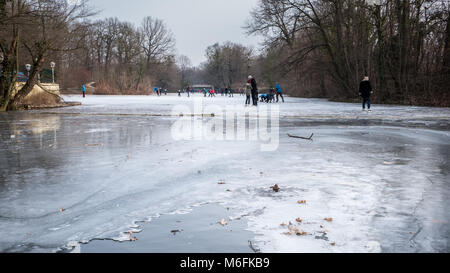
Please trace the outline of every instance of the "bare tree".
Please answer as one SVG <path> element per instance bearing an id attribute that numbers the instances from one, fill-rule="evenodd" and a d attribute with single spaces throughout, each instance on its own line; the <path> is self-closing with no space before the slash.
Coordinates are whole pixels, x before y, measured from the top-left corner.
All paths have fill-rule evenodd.
<path id="1" fill-rule="evenodd" d="M 172 54 L 174 47 L 175 40 L 172 34 L 168 29 L 162 20 L 150 17 L 144 17 L 140 28 L 141 42 L 141 46 L 143 51 L 145 55 L 146 60 L 147 68 L 149 68 L 152 62 L 158 62 L 162 60 L 168 56 Z"/>
<path id="2" fill-rule="evenodd" d="M 205 65 L 205 77 L 207 82 L 216 86 L 229 87 L 240 87 L 247 78 L 249 70 L 249 63 L 253 53 L 252 49 L 236 43 L 227 42 L 222 45 L 215 44 L 207 48 L 206 53 L 207 61 Z"/>
<path id="3" fill-rule="evenodd" d="M 189 80 L 188 77 L 188 71 L 189 73 L 191 66 L 192 68 L 192 64 L 190 60 L 187 56 L 183 55 L 179 55 L 177 59 L 178 71 L 180 84 L 179 88 L 183 89 L 189 85 L 192 84 Z"/>

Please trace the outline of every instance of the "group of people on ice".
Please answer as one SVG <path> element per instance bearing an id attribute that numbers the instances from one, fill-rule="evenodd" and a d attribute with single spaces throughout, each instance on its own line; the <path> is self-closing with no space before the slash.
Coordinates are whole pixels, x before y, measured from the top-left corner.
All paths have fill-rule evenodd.
<path id="1" fill-rule="evenodd" d="M 250 105 L 252 99 L 253 106 L 257 106 L 258 102 L 258 101 L 268 103 L 272 103 L 279 102 L 279 98 L 281 97 L 283 104 L 284 102 L 283 91 L 280 84 L 278 82 L 275 87 L 275 88 L 276 89 L 272 88 L 267 92 L 269 93 L 264 93 L 260 95 L 258 95 L 258 90 L 256 81 L 254 77 L 250 75 L 247 82 L 246 87 L 246 105 Z"/>
<path id="2" fill-rule="evenodd" d="M 284 104 L 283 90 L 280 84 L 278 83 L 266 93 L 258 95 L 258 90 L 257 83 L 254 77 L 250 75 L 248 78 L 246 85 L 245 92 L 240 89 L 236 90 L 240 96 L 245 95 L 246 97 L 245 105 L 247 106 L 251 104 L 257 106 L 259 102 L 272 103 L 279 102 L 280 96 Z M 359 88 L 359 94 L 362 99 L 362 106 L 364 112 L 367 104 L 367 110 L 371 113 L 371 95 L 374 93 L 368 76 L 365 76 L 361 82 Z M 194 92 L 201 92 L 206 97 L 216 97 L 216 90 L 213 88 L 208 89 L 204 88 L 200 90 L 192 90 L 189 86 L 185 91 L 188 97 Z M 222 96 L 234 97 L 234 90 L 230 87 L 226 87 L 218 89 Z M 163 93 L 167 96 L 167 89 L 164 88 L 154 87 L 155 92 L 159 97 Z M 86 89 L 84 85 L 82 86 L 83 96 L 85 96 Z M 181 96 L 181 90 L 178 90 L 178 96 Z"/>
<path id="3" fill-rule="evenodd" d="M 163 92 L 166 96 L 167 94 L 167 89 L 165 88 L 157 87 L 157 85 L 154 89 L 154 90 L 157 95 L 157 96 L 161 96 Z"/>
<path id="4" fill-rule="evenodd" d="M 182 93 L 186 93 L 188 98 L 193 93 L 201 93 L 205 97 L 216 97 L 216 93 L 220 93 L 222 97 L 223 96 L 234 97 L 235 92 L 241 96 L 246 96 L 245 106 L 251 105 L 257 106 L 259 101 L 269 103 L 279 102 L 279 98 L 281 97 L 283 103 L 284 102 L 283 91 L 279 83 L 276 84 L 275 88 L 271 88 L 268 93 L 263 94 L 259 95 L 256 81 L 254 77 L 250 75 L 246 84 L 246 89 L 240 89 L 234 90 L 230 87 L 221 88 L 217 91 L 213 87 L 209 88 L 193 89 L 189 86 L 183 90 L 178 90 L 178 95 L 180 98 Z M 155 91 L 158 94 L 157 88 L 155 86 Z"/>
<path id="5" fill-rule="evenodd" d="M 269 93 L 261 94 L 260 97 L 260 102 L 272 103 L 279 102 L 279 98 L 281 97 L 283 104 L 284 102 L 283 91 L 280 84 L 276 84 L 276 85 L 275 89 L 271 88 L 268 92 Z"/>

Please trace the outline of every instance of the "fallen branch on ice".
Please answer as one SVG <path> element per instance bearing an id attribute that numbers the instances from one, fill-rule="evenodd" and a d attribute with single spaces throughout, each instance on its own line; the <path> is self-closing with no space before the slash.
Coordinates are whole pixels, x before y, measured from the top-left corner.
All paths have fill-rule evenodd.
<path id="1" fill-rule="evenodd" d="M 288 133 L 288 136 L 292 138 L 297 138 L 307 140 L 314 140 L 311 138 L 315 135 L 313 134 L 311 134 L 311 136 L 309 138 L 297 136 L 292 135 Z"/>

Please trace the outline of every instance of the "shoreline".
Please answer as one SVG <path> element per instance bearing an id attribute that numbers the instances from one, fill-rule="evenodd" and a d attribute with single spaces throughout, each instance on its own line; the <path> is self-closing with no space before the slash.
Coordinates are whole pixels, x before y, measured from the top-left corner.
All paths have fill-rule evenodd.
<path id="1" fill-rule="evenodd" d="M 25 110 L 34 110 L 47 109 L 60 108 L 77 106 L 81 106 L 83 104 L 80 102 L 64 102 L 64 103 L 52 105 L 42 105 L 38 106 L 26 105 Z"/>

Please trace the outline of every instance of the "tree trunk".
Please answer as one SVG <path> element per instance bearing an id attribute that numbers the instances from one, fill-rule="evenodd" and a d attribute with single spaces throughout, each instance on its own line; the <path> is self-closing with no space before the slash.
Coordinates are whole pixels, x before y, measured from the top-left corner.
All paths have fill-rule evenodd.
<path id="1" fill-rule="evenodd" d="M 14 25 L 13 29 L 13 33 L 14 37 L 8 49 L 3 45 L 2 47 L 4 59 L 2 65 L 3 69 L 2 74 L 0 78 L 0 87 L 2 91 L 2 96 L 0 99 L 0 112 L 6 111 L 11 101 L 12 91 L 14 87 L 16 81 L 17 75 L 17 71 L 15 71 L 17 64 L 17 52 L 19 37 L 18 27 Z"/>
<path id="2" fill-rule="evenodd" d="M 450 11 L 447 15 L 446 35 L 445 43 L 444 48 L 443 69 L 445 74 L 450 74 Z"/>
<path id="3" fill-rule="evenodd" d="M 8 108 L 9 110 L 13 110 L 18 109 L 22 107 L 23 99 L 32 91 L 34 87 L 37 82 L 37 76 L 40 71 L 45 59 L 44 55 L 39 55 L 37 60 L 34 64 L 33 69 L 30 74 L 30 76 L 28 80 L 25 84 L 16 94 L 10 103 Z"/>

